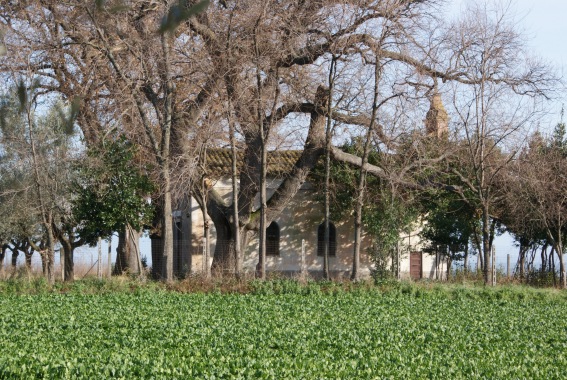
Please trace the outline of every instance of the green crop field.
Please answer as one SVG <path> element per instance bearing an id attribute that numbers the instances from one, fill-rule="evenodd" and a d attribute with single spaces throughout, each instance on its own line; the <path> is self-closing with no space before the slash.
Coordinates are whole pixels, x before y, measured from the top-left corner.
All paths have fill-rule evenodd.
<path id="1" fill-rule="evenodd" d="M 486 378 L 491 379 L 567 379 L 567 302 L 561 297 L 525 297 L 501 291 L 483 295 L 483 291 L 399 291 L 383 294 L 377 291 L 333 292 L 327 293 L 307 288 L 294 294 L 185 294 L 155 290 L 98 294 L 80 294 L 0 295 L 0 378 L 86 378 L 139 378 L 188 379 L 192 378 L 355 379 L 361 378 L 430 379 Z"/>

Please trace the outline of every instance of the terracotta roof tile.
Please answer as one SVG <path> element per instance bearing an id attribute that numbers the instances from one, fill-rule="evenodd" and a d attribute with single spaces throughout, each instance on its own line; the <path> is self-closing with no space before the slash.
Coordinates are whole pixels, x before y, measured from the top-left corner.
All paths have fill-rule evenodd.
<path id="1" fill-rule="evenodd" d="M 301 150 L 287 150 L 283 151 L 272 151 L 268 152 L 268 165 L 267 174 L 271 176 L 284 175 L 290 173 L 301 154 Z M 207 170 L 209 175 L 216 176 L 229 175 L 231 170 L 232 162 L 232 157 L 230 149 L 213 148 L 207 150 Z M 237 151 L 237 169 L 240 170 L 243 162 L 243 151 Z"/>

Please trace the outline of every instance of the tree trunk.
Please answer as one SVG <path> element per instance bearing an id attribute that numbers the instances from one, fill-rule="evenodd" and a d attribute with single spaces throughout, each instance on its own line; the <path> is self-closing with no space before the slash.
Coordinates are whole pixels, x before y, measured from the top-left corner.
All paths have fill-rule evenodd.
<path id="1" fill-rule="evenodd" d="M 567 287 L 567 280 L 565 270 L 563 250 L 562 237 L 562 232 L 560 229 L 558 232 L 558 237 L 554 246 L 555 249 L 559 258 L 560 266 L 560 285 L 561 289 L 566 289 Z"/>
<path id="2" fill-rule="evenodd" d="M 169 164 L 162 168 L 162 175 L 164 190 L 163 200 L 162 239 L 163 248 L 162 255 L 162 278 L 167 281 L 173 281 L 173 232 L 172 209 L 172 203 L 171 186 L 169 168 Z"/>
<path id="3" fill-rule="evenodd" d="M 30 249 L 26 249 L 24 252 L 25 258 L 25 267 L 27 272 L 30 273 L 31 273 L 32 269 L 32 256 L 34 251 Z"/>
<path id="4" fill-rule="evenodd" d="M 327 118 L 325 134 L 325 200 L 324 223 L 324 238 L 323 261 L 323 277 L 328 280 L 330 278 L 329 267 L 330 230 L 330 158 L 332 142 L 332 120 L 330 116 L 332 113 L 332 109 L 334 82 L 336 71 L 336 58 L 334 55 L 329 70 L 328 81 L 329 85 L 327 103 L 326 102 L 327 114 Z"/>
<path id="5" fill-rule="evenodd" d="M 355 211 L 355 219 L 354 223 L 355 233 L 353 261 L 351 280 L 358 281 L 360 276 L 360 253 L 362 233 L 362 213 L 364 202 L 364 194 L 366 183 L 366 170 L 364 169 L 367 164 L 372 134 L 378 109 L 379 86 L 380 76 L 380 60 L 377 54 L 375 58 L 374 77 L 374 93 L 373 100 L 370 123 L 368 127 L 362 153 L 362 164 L 359 173 L 359 179 L 357 191 L 357 199 Z"/>
<path id="6" fill-rule="evenodd" d="M 230 222 L 224 215 L 213 215 L 211 216 L 216 232 L 216 243 L 211 271 L 217 273 L 221 273 L 228 269 L 234 268 L 234 255 L 235 241 Z"/>
<path id="7" fill-rule="evenodd" d="M 547 270 L 546 263 L 547 265 L 547 249 L 543 249 L 545 248 L 543 246 L 540 252 L 541 262 L 541 273 L 542 277 L 544 277 Z"/>
<path id="8" fill-rule="evenodd" d="M 46 255 L 45 251 L 39 251 L 40 259 L 41 257 L 42 269 L 42 273 L 45 278 L 47 278 L 47 253 Z"/>
<path id="9" fill-rule="evenodd" d="M 117 254 L 116 265 L 115 263 L 114 274 L 119 275 L 125 273 L 136 275 L 141 273 L 139 251 L 138 247 L 139 243 L 140 232 L 134 231 L 131 226 L 126 225 L 123 230 L 119 232 L 118 237 L 119 235 L 118 245 L 116 250 Z"/>
<path id="10" fill-rule="evenodd" d="M 259 259 L 258 263 L 259 271 L 259 279 L 266 280 L 266 239 L 267 219 L 266 215 L 267 207 L 267 181 L 266 177 L 267 171 L 267 156 L 266 137 L 261 126 L 260 128 L 260 132 L 262 136 L 261 159 L 260 194 L 260 219 L 259 242 Z"/>
<path id="11" fill-rule="evenodd" d="M 464 260 L 464 271 L 465 275 L 468 274 L 469 258 L 469 247 L 468 243 L 465 247 Z"/>
<path id="12" fill-rule="evenodd" d="M 556 273 L 555 268 L 555 264 L 554 255 L 552 254 L 550 254 L 550 267 L 552 272 L 553 278 L 553 286 L 556 287 L 557 285 Z"/>
<path id="13" fill-rule="evenodd" d="M 47 231 L 47 236 L 46 259 L 46 270 L 47 280 L 50 285 L 53 285 L 55 282 L 54 260 L 55 254 L 55 248 L 54 250 L 55 242 L 55 238 L 52 231 L 50 227 L 51 223 L 46 227 Z"/>
<path id="14" fill-rule="evenodd" d="M 557 250 L 557 254 L 559 258 L 560 270 L 560 275 L 559 277 L 560 281 L 559 281 L 561 289 L 565 289 L 566 287 L 565 268 L 563 255 Z"/>
<path id="15" fill-rule="evenodd" d="M 64 282 L 70 282 L 74 281 L 74 248 L 72 244 L 68 240 L 62 241 L 64 239 L 59 239 L 64 253 Z"/>
<path id="16" fill-rule="evenodd" d="M 527 247 L 521 239 L 520 243 L 519 254 L 519 275 L 521 280 L 523 281 L 525 277 L 525 258 L 527 250 Z"/>
<path id="17" fill-rule="evenodd" d="M 447 282 L 450 281 L 451 274 L 452 258 L 450 251 L 449 254 L 447 256 L 447 263 L 446 276 Z"/>
<path id="18" fill-rule="evenodd" d="M 483 276 L 485 286 L 486 285 L 490 284 L 491 278 L 491 265 L 490 256 L 491 252 L 490 237 L 490 221 L 488 209 L 487 205 L 483 205 L 482 216 L 482 247 L 484 259 Z"/>
<path id="19" fill-rule="evenodd" d="M 11 262 L 12 269 L 14 272 L 17 268 L 17 259 L 19 255 L 19 251 L 16 249 L 12 249 Z"/>
<path id="20" fill-rule="evenodd" d="M 243 267 L 243 257 L 241 243 L 240 224 L 239 219 L 238 194 L 239 190 L 238 183 L 237 155 L 236 142 L 236 135 L 235 137 L 236 130 L 232 116 L 232 108 L 231 99 L 229 95 L 228 100 L 229 107 L 228 116 L 231 151 L 231 155 L 232 201 L 232 228 L 235 244 L 235 273 L 238 278 L 242 275 Z"/>
<path id="21" fill-rule="evenodd" d="M 480 268 L 481 271 L 484 268 L 483 251 L 477 226 L 476 227 L 476 223 L 474 226 L 473 237 L 473 241 L 476 247 L 477 253 L 477 275 Z"/>

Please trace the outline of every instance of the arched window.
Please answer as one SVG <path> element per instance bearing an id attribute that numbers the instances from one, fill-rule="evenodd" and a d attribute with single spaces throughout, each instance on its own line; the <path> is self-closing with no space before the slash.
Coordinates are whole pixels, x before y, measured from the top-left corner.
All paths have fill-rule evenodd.
<path id="1" fill-rule="evenodd" d="M 276 222 L 272 222 L 266 230 L 266 256 L 278 256 L 279 254 L 280 230 L 279 226 Z"/>
<path id="2" fill-rule="evenodd" d="M 328 256 L 336 256 L 336 230 L 335 225 L 331 222 L 329 222 L 329 245 Z M 317 256 L 324 256 L 325 231 L 325 223 L 321 223 L 318 228 L 318 235 Z"/>

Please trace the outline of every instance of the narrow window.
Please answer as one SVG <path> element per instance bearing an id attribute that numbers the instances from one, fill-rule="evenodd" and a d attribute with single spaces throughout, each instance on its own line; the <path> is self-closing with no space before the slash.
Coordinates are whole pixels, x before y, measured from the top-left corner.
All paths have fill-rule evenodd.
<path id="1" fill-rule="evenodd" d="M 329 222 L 329 247 L 328 256 L 336 256 L 336 230 L 335 225 L 331 222 Z M 318 235 L 317 256 L 324 256 L 325 234 L 325 223 L 321 223 L 318 228 Z"/>
<path id="2" fill-rule="evenodd" d="M 279 254 L 280 230 L 279 226 L 276 222 L 272 222 L 266 230 L 266 256 L 278 256 Z"/>

